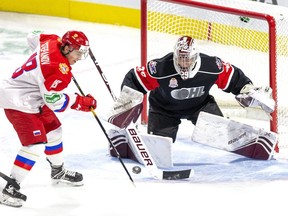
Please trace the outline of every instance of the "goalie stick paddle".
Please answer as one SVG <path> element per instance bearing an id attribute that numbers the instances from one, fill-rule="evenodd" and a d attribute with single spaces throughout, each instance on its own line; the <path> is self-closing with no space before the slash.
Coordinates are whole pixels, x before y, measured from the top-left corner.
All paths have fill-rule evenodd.
<path id="1" fill-rule="evenodd" d="M 144 142 L 142 142 L 142 146 L 146 151 L 150 158 L 152 162 L 152 164 L 147 164 L 144 157 L 142 163 L 143 161 L 144 166 L 148 169 L 151 176 L 156 179 L 174 180 L 181 179 L 189 178 L 193 176 L 195 172 L 191 169 L 170 171 L 165 171 L 159 170 L 152 158 L 150 153 L 148 153 L 148 150 Z M 106 86 L 108 90 L 114 101 L 118 100 L 117 99 L 110 86 L 108 81 L 105 76 L 94 55 L 91 49 L 89 49 L 89 54 L 95 66 Z M 135 149 L 141 156 L 142 154 L 139 148 L 136 148 L 140 146 L 136 144 L 133 139 L 130 139 L 133 144 L 133 146 L 129 146 Z M 130 130 L 133 130 L 133 133 L 137 133 L 136 129 L 130 125 L 126 128 L 127 134 L 131 134 L 127 132 Z M 109 138 L 110 144 L 111 142 Z"/>
<path id="2" fill-rule="evenodd" d="M 20 190 L 20 186 L 15 182 L 17 181 L 15 181 L 11 178 L 4 174 L 5 173 L 0 172 L 0 177 L 1 177 L 14 187 L 16 190 Z"/>

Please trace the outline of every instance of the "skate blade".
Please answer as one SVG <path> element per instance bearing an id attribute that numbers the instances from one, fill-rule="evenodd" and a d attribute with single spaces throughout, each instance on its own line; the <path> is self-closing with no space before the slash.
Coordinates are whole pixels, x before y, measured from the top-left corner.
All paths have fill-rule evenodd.
<path id="1" fill-rule="evenodd" d="M 84 185 L 83 181 L 77 182 L 72 182 L 61 179 L 61 180 L 52 179 L 52 185 L 57 186 L 68 186 L 77 187 L 82 186 Z"/>
<path id="2" fill-rule="evenodd" d="M 22 207 L 24 201 L 20 199 L 10 197 L 10 196 L 3 194 L 0 197 L 0 203 L 7 206 L 14 207 L 18 207 L 16 208 Z"/>

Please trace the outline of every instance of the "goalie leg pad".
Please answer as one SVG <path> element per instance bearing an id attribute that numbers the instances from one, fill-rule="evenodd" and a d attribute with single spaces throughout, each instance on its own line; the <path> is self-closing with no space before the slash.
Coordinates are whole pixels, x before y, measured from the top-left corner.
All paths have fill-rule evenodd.
<path id="1" fill-rule="evenodd" d="M 246 143 L 240 148 L 233 151 L 234 153 L 245 156 L 251 158 L 261 160 L 267 160 L 271 159 L 272 155 L 270 152 L 273 152 L 275 145 L 269 138 L 270 136 L 269 134 L 265 134 L 267 135 L 260 136 L 256 139 L 250 141 Z"/>
<path id="2" fill-rule="evenodd" d="M 139 162 L 132 151 L 128 144 L 128 141 L 125 134 L 125 131 L 111 129 L 110 131 L 109 129 L 108 135 L 110 139 L 110 140 L 118 152 L 121 158 L 125 158 L 133 160 L 137 162 Z M 111 145 L 109 148 L 109 152 L 112 157 L 117 157 L 117 155 L 115 151 Z"/>
<path id="3" fill-rule="evenodd" d="M 122 143 L 116 146 L 116 150 L 117 150 L 121 158 L 124 158 L 133 160 L 137 162 L 139 162 L 132 151 L 128 144 L 129 143 Z M 113 148 L 111 146 L 109 150 L 110 151 L 110 155 L 113 157 L 117 157 L 117 156 Z"/>
<path id="4" fill-rule="evenodd" d="M 256 159 L 267 160 L 271 159 L 274 153 L 274 150 L 278 140 L 277 134 L 273 132 L 263 130 L 262 128 L 259 128 L 222 117 L 203 112 L 200 112 L 197 123 L 193 131 L 192 140 L 199 143 L 208 145 L 212 147 L 224 150 L 242 155 L 251 158 Z"/>

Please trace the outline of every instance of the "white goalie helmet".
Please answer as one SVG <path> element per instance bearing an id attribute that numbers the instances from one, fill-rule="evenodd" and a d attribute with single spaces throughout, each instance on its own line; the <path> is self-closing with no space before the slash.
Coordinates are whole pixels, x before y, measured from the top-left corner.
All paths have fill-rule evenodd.
<path id="1" fill-rule="evenodd" d="M 184 80 L 189 78 L 193 78 L 197 72 L 197 70 L 192 70 L 195 68 L 196 64 L 199 60 L 199 54 L 197 48 L 196 42 L 195 41 L 192 37 L 188 36 L 181 36 L 177 41 L 175 45 L 173 57 L 174 66 L 177 72 L 181 77 Z"/>

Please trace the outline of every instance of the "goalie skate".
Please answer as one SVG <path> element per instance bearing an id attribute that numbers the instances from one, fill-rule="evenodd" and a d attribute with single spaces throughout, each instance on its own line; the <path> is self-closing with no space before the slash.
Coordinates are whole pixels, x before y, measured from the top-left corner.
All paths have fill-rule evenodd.
<path id="1" fill-rule="evenodd" d="M 0 203 L 8 206 L 15 207 L 21 207 L 24 201 L 25 202 L 27 200 L 27 196 L 19 192 L 19 190 L 15 189 L 11 184 L 7 183 L 7 184 L 3 190 L 2 189 L 2 193 L 0 197 Z"/>

